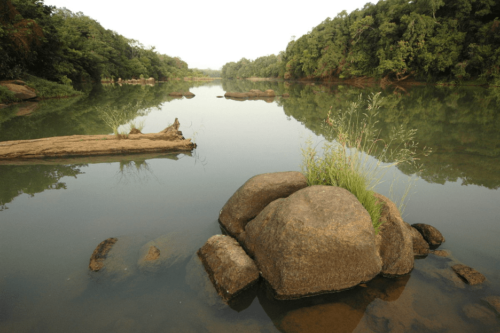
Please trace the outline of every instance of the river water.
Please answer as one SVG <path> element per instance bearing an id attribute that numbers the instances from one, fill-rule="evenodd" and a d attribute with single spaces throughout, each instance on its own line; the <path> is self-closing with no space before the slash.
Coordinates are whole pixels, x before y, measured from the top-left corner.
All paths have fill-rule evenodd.
<path id="1" fill-rule="evenodd" d="M 98 113 L 113 108 L 121 111 L 126 120 L 144 121 L 144 133 L 159 132 L 178 118 L 185 137 L 193 138 L 199 147 L 190 154 L 158 154 L 40 161 L 33 163 L 0 164 L 0 332 L 409 332 L 498 332 L 500 317 L 484 299 L 489 296 L 500 296 L 500 111 L 500 92 L 499 88 L 418 86 L 414 87 L 357 87 L 337 85 L 323 86 L 277 82 L 216 81 L 208 83 L 171 82 L 154 86 L 86 86 L 87 95 L 78 98 L 46 101 L 26 116 L 18 106 L 0 110 L 0 141 L 77 134 L 103 134 L 112 132 L 101 120 Z M 195 253 L 211 235 L 221 233 L 217 220 L 220 209 L 239 186 L 258 173 L 300 170 L 303 149 L 307 140 L 321 144 L 325 135 L 322 123 L 328 111 L 348 108 L 350 102 L 380 91 L 384 99 L 378 118 L 381 137 L 386 137 L 391 127 L 397 125 L 417 129 L 416 140 L 422 146 L 432 147 L 434 153 L 421 159 L 424 169 L 416 178 L 402 218 L 409 223 L 428 223 L 439 229 L 447 240 L 440 248 L 451 253 L 447 258 L 432 255 L 415 261 L 415 268 L 409 275 L 394 279 L 380 277 L 352 290 L 293 301 L 275 301 L 265 286 L 256 286 L 228 305 L 219 299 Z M 117 237 L 118 241 L 110 254 L 110 264 L 100 272 L 89 272 L 88 265 L 90 256 L 97 245 L 107 237 Z M 216 97 L 228 91 L 246 91 L 250 89 L 274 89 L 278 94 L 289 93 L 291 98 L 239 101 Z M 469 286 L 455 276 L 450 265 L 461 262 L 483 273 L 488 279 L 482 286 Z M 152 241 L 165 247 L 160 264 L 155 267 L 142 266 L 138 259 Z M 392 178 L 405 179 L 413 170 L 392 167 L 378 191 L 388 196 Z M 197 97 L 177 99 L 166 96 L 170 91 L 191 90 Z M 393 186 L 400 194 L 406 185 L 404 181 Z"/>

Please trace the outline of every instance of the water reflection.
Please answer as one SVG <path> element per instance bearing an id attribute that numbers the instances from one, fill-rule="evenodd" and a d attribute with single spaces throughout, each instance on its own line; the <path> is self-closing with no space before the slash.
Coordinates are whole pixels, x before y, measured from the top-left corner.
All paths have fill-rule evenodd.
<path id="1" fill-rule="evenodd" d="M 82 170 L 90 164 L 109 163 L 119 162 L 118 178 L 118 182 L 144 182 L 151 178 L 157 179 L 147 161 L 155 159 L 167 159 L 176 161 L 185 156 L 191 156 L 191 152 L 185 152 L 181 153 L 166 153 L 160 154 L 156 153 L 128 155 L 92 156 L 68 158 L 60 158 L 37 160 L 28 160 L 0 161 L 0 184 L 2 184 L 0 191 L 0 211 L 8 208 L 7 204 L 13 201 L 14 198 L 22 194 L 27 194 L 33 197 L 35 194 L 43 192 L 47 190 L 58 190 L 67 188 L 66 183 L 60 180 L 64 177 L 72 177 L 77 178 L 78 175 L 85 174 Z"/>
<path id="2" fill-rule="evenodd" d="M 361 88 L 343 85 L 297 84 L 270 81 L 253 82 L 246 80 L 223 80 L 223 90 L 244 92 L 253 89 L 274 89 L 277 94 L 290 93 L 290 98 L 275 100 L 282 106 L 286 116 L 297 120 L 317 135 L 332 139 L 323 125 L 329 110 L 346 110 L 352 102 L 358 100 L 360 93 L 365 97 L 380 90 L 383 101 L 378 120 L 378 127 L 381 139 L 388 141 L 392 127 L 407 126 L 418 129 L 414 140 L 422 147 L 432 147 L 434 153 L 421 159 L 425 171 L 420 176 L 428 182 L 443 184 L 447 181 L 457 181 L 460 177 L 463 185 L 474 184 L 497 190 L 500 186 L 500 103 L 500 88 L 496 87 L 485 88 L 481 87 L 447 87 L 425 86 L 401 87 L 394 86 L 382 87 L 377 85 Z M 400 164 L 400 170 L 409 175 L 415 171 Z M 366 104 L 359 108 L 364 109 Z"/>
<path id="3" fill-rule="evenodd" d="M 33 139 L 45 137 L 72 135 L 86 135 L 107 134 L 112 132 L 112 128 L 105 124 L 100 117 L 99 110 L 109 108 L 118 110 L 122 113 L 124 122 L 132 120 L 138 116 L 146 114 L 153 109 L 159 109 L 161 105 L 176 99 L 167 95 L 171 92 L 180 90 L 187 91 L 193 87 L 204 85 L 209 83 L 198 81 L 189 82 L 183 81 L 171 81 L 161 84 L 157 84 L 153 86 L 127 85 L 120 86 L 116 84 L 91 86 L 86 95 L 72 98 L 46 100 L 38 103 L 35 111 L 23 111 L 22 106 L 16 105 L 0 110 L 0 141 Z M 27 114 L 22 117 L 16 116 L 20 112 Z"/>

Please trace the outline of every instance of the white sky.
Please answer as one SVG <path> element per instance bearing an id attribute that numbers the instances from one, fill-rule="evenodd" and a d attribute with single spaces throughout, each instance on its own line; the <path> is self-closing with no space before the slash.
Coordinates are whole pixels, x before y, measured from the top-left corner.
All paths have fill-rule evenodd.
<path id="1" fill-rule="evenodd" d="M 246 2 L 221 0 L 205 1 L 194 0 L 188 1 L 163 1 L 145 0 L 137 1 L 121 0 L 44 0 L 44 4 L 67 8 L 73 12 L 81 12 L 99 22 L 104 28 L 112 30 L 128 38 L 137 40 L 146 46 L 155 46 L 158 52 L 172 56 L 178 56 L 189 64 L 189 68 L 202 68 L 220 69 L 226 62 L 237 61 L 243 57 L 253 60 L 258 57 L 278 53 L 285 49 L 292 36 L 300 37 L 329 17 L 333 18 L 343 10 L 350 12 L 363 6 L 370 0 L 330 1 L 311 0 L 307 1 L 271 1 L 255 0 Z"/>

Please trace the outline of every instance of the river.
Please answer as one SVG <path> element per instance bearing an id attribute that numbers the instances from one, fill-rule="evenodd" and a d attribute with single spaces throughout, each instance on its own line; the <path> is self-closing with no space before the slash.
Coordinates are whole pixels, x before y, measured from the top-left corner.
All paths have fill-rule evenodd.
<path id="1" fill-rule="evenodd" d="M 409 332 L 498 332 L 500 318 L 483 298 L 500 295 L 500 123 L 500 88 L 419 86 L 409 87 L 362 87 L 275 82 L 215 81 L 211 82 L 170 82 L 153 86 L 113 85 L 85 87 L 87 94 L 81 97 L 41 102 L 37 109 L 28 115 L 16 116 L 20 111 L 18 106 L 0 110 L 0 141 L 78 134 L 104 134 L 112 132 L 101 120 L 98 113 L 105 108 L 118 108 L 128 120 L 144 121 L 143 133 L 159 132 L 178 118 L 185 137 L 193 139 L 199 147 L 190 154 L 158 154 L 41 161 L 37 164 L 0 165 L 0 332 Z M 440 248 L 451 253 L 447 258 L 432 255 L 415 261 L 415 268 L 409 275 L 393 279 L 378 277 L 366 285 L 344 292 L 291 301 L 275 301 L 263 285 L 253 288 L 227 306 L 219 299 L 196 255 L 197 251 L 211 235 L 221 233 L 217 220 L 220 209 L 234 192 L 249 178 L 260 173 L 300 170 L 303 149 L 307 140 L 320 144 L 325 140 L 323 122 L 328 112 L 347 108 L 351 102 L 380 91 L 384 101 L 378 117 L 381 138 L 387 137 L 392 125 L 417 129 L 415 140 L 422 146 L 432 147 L 434 153 L 421 159 L 424 170 L 415 176 L 403 216 L 405 222 L 431 224 L 440 230 L 447 240 Z M 113 265 L 97 273 L 88 271 L 89 258 L 96 246 L 107 237 L 118 237 Z M 247 91 L 251 89 L 274 89 L 278 95 L 289 92 L 290 98 L 239 101 L 216 97 L 228 91 Z M 165 259 L 154 270 L 138 264 L 139 255 L 151 240 L 166 245 Z M 468 286 L 451 271 L 450 265 L 457 262 L 470 266 L 487 276 L 487 281 L 479 286 Z M 401 166 L 392 168 L 378 190 L 387 196 L 394 176 L 402 181 L 393 186 L 398 194 L 404 190 L 406 178 L 414 171 Z M 169 97 L 168 92 L 189 90 L 197 96 L 191 99 Z"/>

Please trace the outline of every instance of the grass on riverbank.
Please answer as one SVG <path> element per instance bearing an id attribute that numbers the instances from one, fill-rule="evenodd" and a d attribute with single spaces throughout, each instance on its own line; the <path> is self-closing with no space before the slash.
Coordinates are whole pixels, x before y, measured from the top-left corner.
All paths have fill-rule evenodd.
<path id="1" fill-rule="evenodd" d="M 413 141 L 416 129 L 394 128 L 386 140 L 380 139 L 376 128 L 378 112 L 382 99 L 379 93 L 371 95 L 368 99 L 366 110 L 361 110 L 362 98 L 351 104 L 347 111 L 339 110 L 333 114 L 331 109 L 325 123 L 327 135 L 333 141 L 324 143 L 322 155 L 318 153 L 315 148 L 309 143 L 303 151 L 302 171 L 306 176 L 309 185 L 327 185 L 338 186 L 346 189 L 355 195 L 371 216 L 373 226 L 377 234 L 381 225 L 380 219 L 381 207 L 374 196 L 374 190 L 376 186 L 383 182 L 383 177 L 391 167 L 403 163 L 410 163 L 417 171 L 422 168 L 418 163 L 417 150 L 418 144 Z M 400 200 L 399 208 L 401 212 L 408 190 Z M 427 155 L 432 151 L 428 148 L 424 147 L 420 154 Z"/>

